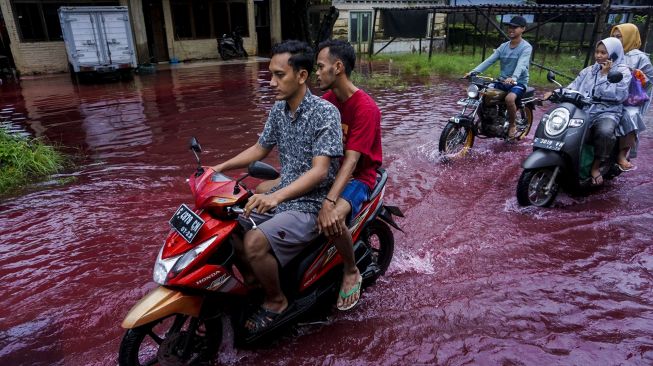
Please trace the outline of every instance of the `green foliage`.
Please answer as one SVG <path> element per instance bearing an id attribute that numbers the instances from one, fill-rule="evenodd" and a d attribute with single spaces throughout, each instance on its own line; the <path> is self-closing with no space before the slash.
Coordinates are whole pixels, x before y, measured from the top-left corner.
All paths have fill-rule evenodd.
<path id="1" fill-rule="evenodd" d="M 480 52 L 475 55 L 452 52 L 447 53 L 441 52 L 432 54 L 432 59 L 428 61 L 428 54 L 382 54 L 374 57 L 378 60 L 392 62 L 395 67 L 400 68 L 403 73 L 420 76 L 437 75 L 455 77 L 461 77 L 482 62 Z M 564 74 L 575 77 L 583 67 L 584 57 L 568 54 L 557 55 L 541 53 L 536 55 L 535 62 Z M 552 85 L 546 80 L 546 71 L 532 64 L 530 70 L 530 85 L 549 87 Z M 497 62 L 483 73 L 487 75 L 499 75 L 499 63 Z M 558 78 L 562 82 L 568 82 L 563 78 Z M 491 54 L 491 50 L 486 54 L 486 58 Z"/>
<path id="2" fill-rule="evenodd" d="M 40 178 L 57 172 L 63 169 L 67 161 L 65 157 L 51 146 L 47 145 L 38 139 L 29 139 L 13 136 L 0 129 L 0 194 L 6 193 L 33 179 Z"/>
<path id="3" fill-rule="evenodd" d="M 382 89 L 403 90 L 407 87 L 407 83 L 398 75 L 376 73 L 369 75 L 362 74 L 354 71 L 351 76 L 351 79 L 354 84 L 365 88 L 366 89 Z"/>
<path id="4" fill-rule="evenodd" d="M 649 15 L 634 15 L 633 19 L 633 23 L 638 24 L 645 24 L 647 20 L 648 16 Z"/>

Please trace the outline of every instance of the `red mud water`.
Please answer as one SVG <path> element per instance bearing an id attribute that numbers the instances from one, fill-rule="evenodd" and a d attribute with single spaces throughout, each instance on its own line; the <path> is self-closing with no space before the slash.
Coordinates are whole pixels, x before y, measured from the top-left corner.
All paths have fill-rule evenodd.
<path id="1" fill-rule="evenodd" d="M 562 194 L 552 209 L 520 208 L 515 201 L 515 189 L 521 162 L 530 151 L 530 140 L 511 146 L 497 140 L 478 140 L 470 157 L 447 165 L 439 161 L 436 143 L 445 120 L 458 109 L 455 104 L 466 86 L 457 81 L 435 78 L 428 83 L 412 82 L 403 90 L 370 90 L 383 112 L 384 160 L 391 177 L 386 200 L 403 208 L 407 217 L 399 221 L 406 233 L 396 232 L 396 253 L 387 275 L 363 295 L 362 304 L 353 312 L 333 314 L 327 324 L 307 327 L 269 348 L 243 351 L 224 345 L 219 359 L 223 364 L 318 365 L 471 365 L 653 365 L 653 179 L 653 140 L 650 133 L 642 137 L 637 171 L 624 174 L 590 197 L 572 197 Z M 0 103 L 28 116 L 22 123 L 28 130 L 80 152 L 85 158 L 78 170 L 55 178 L 75 178 L 68 185 L 42 184 L 0 202 L 0 274 L 3 284 L 0 291 L 0 365 L 115 365 L 124 315 L 141 296 L 154 286 L 150 278 L 154 259 L 168 229 L 167 220 L 178 205 L 191 199 L 184 181 L 194 167 L 187 145 L 189 136 L 197 136 L 203 144 L 205 163 L 217 163 L 255 142 L 273 98 L 265 63 L 174 69 L 140 77 L 125 83 L 73 86 L 66 76 L 22 81 L 20 88 L 3 85 Z"/>

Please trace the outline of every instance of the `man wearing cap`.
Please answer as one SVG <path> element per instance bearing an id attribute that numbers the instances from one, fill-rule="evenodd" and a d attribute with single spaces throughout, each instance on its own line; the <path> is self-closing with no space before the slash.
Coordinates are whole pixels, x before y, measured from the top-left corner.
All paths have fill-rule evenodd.
<path id="1" fill-rule="evenodd" d="M 507 27 L 507 35 L 511 40 L 502 44 L 496 49 L 492 55 L 466 75 L 483 72 L 498 60 L 500 60 L 500 79 L 504 80 L 503 83 L 495 83 L 494 87 L 502 90 L 508 92 L 505 99 L 509 117 L 509 129 L 508 134 L 509 138 L 514 138 L 516 131 L 515 123 L 517 107 L 515 101 L 525 93 L 529 77 L 528 73 L 532 47 L 527 41 L 522 38 L 522 34 L 525 30 L 527 22 L 522 16 L 515 16 L 508 23 L 504 23 Z"/>

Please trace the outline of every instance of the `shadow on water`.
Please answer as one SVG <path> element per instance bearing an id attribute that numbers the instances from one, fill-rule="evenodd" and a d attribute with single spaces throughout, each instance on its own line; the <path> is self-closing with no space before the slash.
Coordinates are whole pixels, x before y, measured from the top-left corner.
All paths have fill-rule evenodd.
<path id="1" fill-rule="evenodd" d="M 560 196 L 553 209 L 521 208 L 514 197 L 521 162 L 530 151 L 530 141 L 511 146 L 495 140 L 479 140 L 468 158 L 443 165 L 437 153 L 437 140 L 446 120 L 457 111 L 456 102 L 466 86 L 456 80 L 434 78 L 426 81 L 408 80 L 405 89 L 382 88 L 367 90 L 377 101 L 383 113 L 384 164 L 391 176 L 386 199 L 407 212 L 400 222 L 406 233 L 396 232 L 396 255 L 386 276 L 366 292 L 356 311 L 332 314 L 327 324 L 300 328 L 300 336 L 287 337 L 270 348 L 242 351 L 224 345 L 219 360 L 225 364 L 322 364 L 326 365 L 467 364 L 653 364 L 653 255 L 650 245 L 653 229 L 653 164 L 651 135 L 642 135 L 637 172 L 624 174 L 590 197 Z M 274 97 L 268 85 L 267 65 L 262 63 L 174 69 L 140 77 L 125 83 L 73 86 L 65 75 L 24 81 L 19 88 L 1 87 L 0 104 L 25 112 L 26 119 L 19 124 L 27 131 L 84 152 L 86 158 L 78 170 L 67 174 L 77 177 L 71 184 L 47 190 L 35 190 L 0 202 L 0 274 L 5 284 L 0 291 L 0 305 L 7 310 L 0 318 L 0 365 L 115 365 L 121 335 L 120 321 L 132 304 L 153 287 L 151 272 L 154 258 L 168 229 L 167 220 L 177 206 L 191 198 L 184 181 L 195 164 L 185 145 L 191 135 L 200 138 L 207 164 L 224 160 L 256 141 Z"/>

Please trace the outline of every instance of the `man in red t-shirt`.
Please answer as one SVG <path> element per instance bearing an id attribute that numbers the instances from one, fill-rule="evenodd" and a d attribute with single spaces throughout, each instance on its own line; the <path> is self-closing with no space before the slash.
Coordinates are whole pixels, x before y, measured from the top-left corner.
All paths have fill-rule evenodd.
<path id="1" fill-rule="evenodd" d="M 352 238 L 348 228 L 348 223 L 360 210 L 364 202 L 368 200 L 376 181 L 376 171 L 382 162 L 381 131 L 380 125 L 381 113 L 373 99 L 363 91 L 357 88 L 349 79 L 355 64 L 355 51 L 349 43 L 338 40 L 328 40 L 318 45 L 317 70 L 317 79 L 320 90 L 329 91 L 322 97 L 337 107 L 340 112 L 343 131 L 344 157 L 334 182 L 324 201 L 318 216 L 318 229 L 333 241 L 344 261 L 344 275 L 336 307 L 341 310 L 347 310 L 355 306 L 360 297 L 362 277 L 355 263 Z"/>

